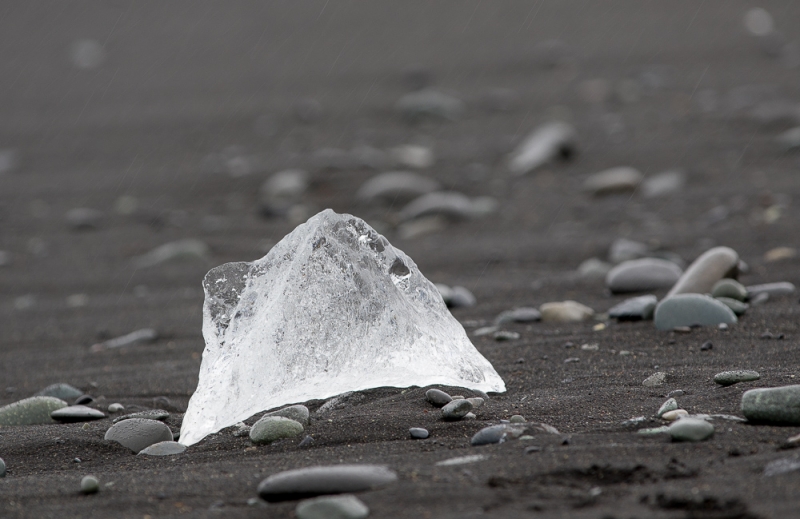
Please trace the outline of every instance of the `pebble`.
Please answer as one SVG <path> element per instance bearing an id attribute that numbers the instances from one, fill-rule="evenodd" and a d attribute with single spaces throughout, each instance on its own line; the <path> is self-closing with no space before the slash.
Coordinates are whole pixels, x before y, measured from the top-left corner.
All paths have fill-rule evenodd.
<path id="1" fill-rule="evenodd" d="M 485 399 L 481 397 L 472 397 L 466 399 L 472 404 L 473 408 L 473 410 L 477 409 L 484 405 L 485 401 Z"/>
<path id="2" fill-rule="evenodd" d="M 88 208 L 74 208 L 65 213 L 65 218 L 70 227 L 76 230 L 83 230 L 96 229 L 99 225 L 103 217 L 103 213 L 99 210 Z"/>
<path id="3" fill-rule="evenodd" d="M 628 299 L 611 308 L 608 312 L 609 317 L 622 321 L 651 320 L 657 303 L 657 299 L 655 295 L 646 295 Z"/>
<path id="4" fill-rule="evenodd" d="M 726 297 L 715 297 L 716 300 L 722 303 L 733 311 L 735 315 L 740 316 L 744 314 L 748 310 L 750 305 L 739 300 Z"/>
<path id="5" fill-rule="evenodd" d="M 760 375 L 758 372 L 750 370 L 736 370 L 732 371 L 727 371 L 718 373 L 714 377 L 714 382 L 723 386 L 727 386 L 742 382 L 746 382 L 758 380 L 760 379 Z"/>
<path id="6" fill-rule="evenodd" d="M 37 393 L 36 396 L 48 396 L 67 401 L 71 401 L 84 394 L 83 392 L 75 387 L 65 383 L 57 383 L 46 387 Z"/>
<path id="7" fill-rule="evenodd" d="M 688 417 L 684 417 L 674 422 L 668 427 L 667 431 L 674 441 L 683 441 L 696 442 L 705 440 L 711 437 L 714 433 L 714 426 L 705 420 Z"/>
<path id="8" fill-rule="evenodd" d="M 497 203 L 490 197 L 480 197 L 472 199 L 461 193 L 449 191 L 438 191 L 425 194 L 411 201 L 398 213 L 398 217 L 401 222 L 405 222 L 427 216 L 441 216 L 449 219 L 460 220 L 475 218 L 493 212 L 496 208 Z"/>
<path id="9" fill-rule="evenodd" d="M 766 477 L 770 477 L 800 470 L 800 459 L 785 458 L 770 462 L 765 467 L 763 474 Z"/>
<path id="10" fill-rule="evenodd" d="M 685 417 L 689 415 L 688 411 L 681 409 L 675 409 L 666 412 L 662 415 L 660 417 L 664 420 L 671 422 L 673 422 L 681 418 Z"/>
<path id="11" fill-rule="evenodd" d="M 87 475 L 82 478 L 80 485 L 80 489 L 83 494 L 90 494 L 95 493 L 99 491 L 99 482 L 96 477 L 91 475 Z"/>
<path id="12" fill-rule="evenodd" d="M 657 412 L 657 417 L 661 417 L 667 412 L 672 411 L 679 408 L 677 402 L 674 398 L 670 398 L 663 403 L 660 407 Z"/>
<path id="13" fill-rule="evenodd" d="M 115 424 L 106 432 L 104 439 L 117 442 L 129 449 L 137 453 L 149 446 L 164 441 L 174 441 L 173 435 L 169 427 L 165 424 L 159 421 L 140 418 L 131 418 Z"/>
<path id="14" fill-rule="evenodd" d="M 785 443 L 785 448 L 795 448 L 800 446 L 800 434 L 798 434 L 788 438 Z M 0 470 L 0 476 L 1 478 L 4 471 L 4 465 Z M 0 458 L 0 464 L 2 461 Z"/>
<path id="15" fill-rule="evenodd" d="M 106 417 L 106 415 L 100 411 L 83 405 L 74 405 L 55 410 L 51 414 L 51 418 L 59 422 L 67 423 L 82 422 L 101 419 Z"/>
<path id="16" fill-rule="evenodd" d="M 459 400 L 454 400 L 445 405 L 442 409 L 442 419 L 452 421 L 461 419 L 474 408 L 471 402 L 465 399 L 457 399 Z"/>
<path id="17" fill-rule="evenodd" d="M 487 459 L 487 457 L 483 455 L 468 455 L 466 456 L 462 456 L 446 459 L 435 463 L 435 466 L 453 466 L 466 464 L 478 462 Z"/>
<path id="18" fill-rule="evenodd" d="M 759 422 L 794 424 L 800 424 L 800 385 L 789 385 L 780 387 L 752 389 L 742 394 L 741 409 L 745 417 L 750 421 Z"/>
<path id="19" fill-rule="evenodd" d="M 429 431 L 423 428 L 417 428 L 413 427 L 408 430 L 412 439 L 424 439 L 429 437 Z"/>
<path id="20" fill-rule="evenodd" d="M 671 330 L 677 327 L 690 326 L 715 326 L 721 323 L 734 324 L 738 322 L 737 318 L 733 311 L 723 303 L 706 295 L 691 293 L 681 293 L 677 295 L 669 296 L 660 302 L 656 307 L 654 315 L 654 322 L 657 329 L 662 330 Z"/>
<path id="21" fill-rule="evenodd" d="M 748 298 L 753 299 L 762 294 L 767 294 L 768 296 L 789 295 L 793 294 L 796 289 L 795 285 L 789 282 L 777 282 L 775 283 L 771 283 L 747 286 Z"/>
<path id="22" fill-rule="evenodd" d="M 464 105 L 461 100 L 432 89 L 424 89 L 404 95 L 397 102 L 395 106 L 396 110 L 403 116 L 410 121 L 415 122 L 425 119 L 434 119 L 455 120 L 459 118 L 464 110 Z"/>
<path id="23" fill-rule="evenodd" d="M 356 492 L 364 491 L 384 486 L 396 482 L 398 478 L 396 473 L 387 467 L 378 465 L 341 465 L 307 467 L 281 472 L 270 476 L 262 481 L 258 486 L 258 493 L 261 498 L 269 502 L 289 500 L 320 495 Z"/>
<path id="24" fill-rule="evenodd" d="M 720 280 L 736 273 L 739 262 L 738 254 L 733 249 L 726 247 L 716 247 L 707 251 L 693 262 L 669 292 L 666 297 L 687 293 L 705 294 L 710 292 L 714 285 Z"/>
<path id="25" fill-rule="evenodd" d="M 609 250 L 609 261 L 613 264 L 617 264 L 625 261 L 637 259 L 647 256 L 649 252 L 649 248 L 646 244 L 623 238 L 619 238 L 612 243 Z"/>
<path id="26" fill-rule="evenodd" d="M 618 167 L 591 174 L 585 181 L 583 185 L 584 190 L 597 196 L 609 194 L 634 191 L 642 181 L 643 177 L 641 173 L 634 168 L 628 167 Z"/>
<path id="27" fill-rule="evenodd" d="M 654 435 L 663 433 L 667 433 L 669 429 L 669 426 L 658 426 L 660 427 L 647 428 L 641 429 L 637 431 L 637 434 L 644 435 Z"/>
<path id="28" fill-rule="evenodd" d="M 454 399 L 451 396 L 443 391 L 433 388 L 435 389 L 429 389 L 425 394 L 426 400 L 432 404 L 437 407 L 443 407 Z"/>
<path id="29" fill-rule="evenodd" d="M 447 306 L 452 308 L 471 307 L 477 303 L 477 300 L 470 290 L 461 286 L 454 286 L 451 290 L 449 301 L 446 301 Z"/>
<path id="30" fill-rule="evenodd" d="M 352 495 L 341 495 L 337 496 L 323 497 L 301 501 L 297 506 L 295 510 L 296 517 L 299 519 L 361 519 L 366 518 L 369 514 L 369 508 L 361 501 L 356 497 Z"/>
<path id="31" fill-rule="evenodd" d="M 668 375 L 664 372 L 656 372 L 645 379 L 642 383 L 645 387 L 655 387 L 660 386 L 666 383 Z"/>
<path id="32" fill-rule="evenodd" d="M 34 396 L 0 407 L 0 426 L 19 425 L 30 425 L 55 423 L 51 416 L 52 412 L 62 408 L 67 407 L 67 403 L 60 399 L 48 396 Z"/>
<path id="33" fill-rule="evenodd" d="M 75 399 L 72 405 L 75 406 L 81 405 L 85 405 L 89 404 L 95 400 L 93 396 L 86 394 L 84 394 Z"/>
<path id="34" fill-rule="evenodd" d="M 539 127 L 526 137 L 522 142 L 512 153 L 509 158 L 509 170 L 514 174 L 520 176 L 533 171 L 557 158 L 567 159 L 575 155 L 577 146 L 577 133 L 573 126 L 564 122 L 557 121 L 545 124 Z"/>
<path id="35" fill-rule="evenodd" d="M 158 339 L 158 333 L 155 329 L 149 328 L 143 328 L 135 331 L 123 336 L 118 337 L 93 345 L 91 349 L 94 353 L 108 349 L 112 349 L 144 342 L 152 342 Z"/>
<path id="36" fill-rule="evenodd" d="M 769 263 L 794 258 L 798 256 L 798 251 L 791 247 L 784 247 L 778 247 L 771 249 L 764 254 L 764 261 Z M 771 206 L 776 207 L 780 210 L 780 206 Z M 777 217 L 772 217 L 776 220 L 777 220 Z M 767 215 L 765 210 L 765 212 L 765 218 Z M 770 212 L 770 209 L 766 210 Z M 767 223 L 771 223 L 769 220 Z"/>
<path id="37" fill-rule="evenodd" d="M 399 165 L 416 169 L 425 169 L 431 167 L 435 162 L 435 156 L 432 149 L 426 146 L 414 145 L 410 145 L 397 146 L 391 150 L 391 155 Z"/>
<path id="38" fill-rule="evenodd" d="M 117 423 L 126 420 L 136 418 L 142 418 L 151 420 L 155 420 L 164 421 L 168 419 L 171 413 L 161 409 L 156 409 L 154 410 L 147 410 L 133 413 L 122 416 L 117 417 L 113 419 L 113 423 Z"/>
<path id="39" fill-rule="evenodd" d="M 501 425 L 497 425 L 486 427 L 480 430 L 472 437 L 470 442 L 472 446 L 478 446 L 482 445 L 503 443 L 509 437 L 509 426 L 502 424 Z"/>
<path id="40" fill-rule="evenodd" d="M 176 455 L 185 452 L 186 446 L 174 441 L 163 441 L 149 446 L 140 451 L 137 455 L 162 456 Z"/>
<path id="41" fill-rule="evenodd" d="M 473 420 L 477 419 L 477 417 L 474 413 L 470 412 L 469 412 L 464 416 L 464 420 Z"/>
<path id="42" fill-rule="evenodd" d="M 612 265 L 597 258 L 589 258 L 580 264 L 577 270 L 579 276 L 584 279 L 591 280 L 604 280 L 608 273 L 612 269 Z"/>
<path id="43" fill-rule="evenodd" d="M 116 413 L 121 412 L 125 409 L 123 405 L 119 403 L 113 403 L 108 406 L 108 412 L 111 413 Z"/>
<path id="44" fill-rule="evenodd" d="M 669 261 L 656 258 L 643 258 L 632 260 L 624 261 L 613 268 L 606 277 L 606 286 L 614 293 L 646 291 L 672 287 L 678 280 L 683 273 L 680 267 Z"/>
<path id="45" fill-rule="evenodd" d="M 360 187 L 356 194 L 356 198 L 366 202 L 385 201 L 390 203 L 408 201 L 425 194 L 436 191 L 441 187 L 438 182 L 425 176 L 412 172 L 396 171 L 382 173 L 371 178 Z"/>
<path id="46" fill-rule="evenodd" d="M 729 278 L 724 278 L 714 284 L 711 291 L 711 296 L 715 298 L 725 297 L 740 301 L 744 301 L 748 297 L 748 292 L 747 288 L 737 281 Z"/>
<path id="47" fill-rule="evenodd" d="M 288 438 L 292 438 L 301 434 L 304 430 L 303 425 L 292 419 L 281 416 L 264 416 L 253 425 L 250 431 L 249 436 L 252 442 L 258 444 L 267 444 L 279 439 Z"/>
<path id="48" fill-rule="evenodd" d="M 309 187 L 309 174 L 305 170 L 295 169 L 290 169 L 275 173 L 260 186 L 259 197 L 260 210 L 263 216 L 284 216 L 298 202 Z"/>
<path id="49" fill-rule="evenodd" d="M 541 314 L 538 309 L 530 307 L 520 307 L 510 310 L 504 311 L 495 318 L 494 323 L 497 325 L 513 322 L 520 323 L 526 323 L 535 322 L 541 320 Z"/>
<path id="50" fill-rule="evenodd" d="M 288 418 L 297 422 L 306 428 L 309 424 L 310 412 L 306 406 L 297 404 L 275 411 L 267 413 L 263 416 L 275 416 Z"/>
<path id="51" fill-rule="evenodd" d="M 0 459 L 0 478 L 4 478 L 6 476 L 7 470 L 6 465 L 3 459 L 1 457 Z"/>
<path id="52" fill-rule="evenodd" d="M 186 239 L 170 242 L 157 247 L 149 252 L 133 259 L 133 263 L 135 267 L 140 269 L 152 267 L 167 262 L 181 260 L 198 260 L 205 263 L 208 259 L 210 249 L 206 243 L 197 239 L 186 238 Z"/>
<path id="53" fill-rule="evenodd" d="M 647 199 L 666 197 L 677 193 L 683 190 L 686 182 L 686 176 L 684 172 L 680 171 L 666 171 L 647 178 L 643 181 L 640 190 L 643 197 Z"/>
<path id="54" fill-rule="evenodd" d="M 493 336 L 496 341 L 500 342 L 519 339 L 521 337 L 520 333 L 512 331 L 501 330 L 493 332 Z"/>
<path id="55" fill-rule="evenodd" d="M 700 351 L 709 351 L 713 349 L 713 344 L 711 341 L 707 341 L 703 343 L 700 348 Z"/>
<path id="56" fill-rule="evenodd" d="M 575 301 L 569 300 L 561 302 L 552 302 L 541 305 L 540 310 L 543 322 L 565 323 L 572 322 L 581 322 L 591 318 L 594 314 L 594 310 Z"/>
<path id="57" fill-rule="evenodd" d="M 525 418 L 521 415 L 516 415 L 511 416 L 509 422 L 513 424 L 516 423 L 526 423 L 526 422 Z"/>

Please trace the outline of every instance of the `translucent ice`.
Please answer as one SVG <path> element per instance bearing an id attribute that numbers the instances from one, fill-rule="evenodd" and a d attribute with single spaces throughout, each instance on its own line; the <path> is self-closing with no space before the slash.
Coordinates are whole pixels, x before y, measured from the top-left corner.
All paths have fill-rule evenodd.
<path id="1" fill-rule="evenodd" d="M 295 229 L 261 259 L 251 263 L 228 263 L 211 270 L 204 279 L 205 298 L 203 332 L 206 343 L 196 391 L 191 399 L 183 421 L 180 442 L 189 446 L 209 435 L 264 410 L 291 403 L 327 398 L 344 392 L 384 386 L 402 387 L 440 384 L 497 392 L 505 391 L 505 385 L 490 363 L 474 348 L 461 325 L 451 316 L 435 286 L 422 275 L 414 262 L 359 218 L 325 210 Z"/>

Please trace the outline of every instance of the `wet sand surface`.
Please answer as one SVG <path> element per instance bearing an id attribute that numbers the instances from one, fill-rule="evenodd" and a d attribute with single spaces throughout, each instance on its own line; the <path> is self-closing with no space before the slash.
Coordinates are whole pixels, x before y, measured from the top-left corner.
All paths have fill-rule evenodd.
<path id="1" fill-rule="evenodd" d="M 798 247 L 799 155 L 783 152 L 774 137 L 800 122 L 790 112 L 754 113 L 800 101 L 800 69 L 767 54 L 741 24 L 748 2 L 401 2 L 319 2 L 267 3 L 27 3 L 2 6 L 0 20 L 0 148 L 13 151 L 15 166 L 0 175 L 0 245 L 12 258 L 0 271 L 0 405 L 30 396 L 51 383 L 67 382 L 94 396 L 99 410 L 119 401 L 129 410 L 164 407 L 175 432 L 196 385 L 202 350 L 202 278 L 213 265 L 258 259 L 301 221 L 326 207 L 362 217 L 413 259 L 432 282 L 466 286 L 478 299 L 474 307 L 452 309 L 476 346 L 505 380 L 508 392 L 492 396 L 473 421 L 443 422 L 420 388 L 371 390 L 341 409 L 315 415 L 322 401 L 310 402 L 312 446 L 299 447 L 300 438 L 258 447 L 223 430 L 178 456 L 146 459 L 102 438 L 112 421 L 0 428 L 0 453 L 10 472 L 0 483 L 0 514 L 4 517 L 293 517 L 296 502 L 248 505 L 260 480 L 279 471 L 319 464 L 378 463 L 398 471 L 398 483 L 358 495 L 376 517 L 616 517 L 711 518 L 800 517 L 800 471 L 765 478 L 767 463 L 799 454 L 779 447 L 800 429 L 716 420 L 714 438 L 701 443 L 673 443 L 663 436 L 642 437 L 622 421 L 655 412 L 673 389 L 686 391 L 678 402 L 691 413 L 737 415 L 744 390 L 798 383 L 798 296 L 777 297 L 751 309 L 727 332 L 710 326 L 683 334 L 657 331 L 651 322 L 620 323 L 508 324 L 521 338 L 505 342 L 472 333 L 505 309 L 573 298 L 602 314 L 624 298 L 575 273 L 588 257 L 607 258 L 610 243 L 624 236 L 691 261 L 715 244 L 734 248 L 751 269 L 739 279 L 747 285 L 776 281 L 800 282 L 797 257 L 767 262 L 764 253 L 779 246 Z M 395 225 L 399 205 L 372 206 L 356 200 L 356 189 L 379 171 L 364 166 L 320 167 L 320 148 L 349 150 L 365 145 L 384 150 L 410 143 L 431 147 L 437 162 L 423 172 L 451 190 L 498 200 L 496 212 L 411 238 Z M 518 178 L 507 173 L 507 155 L 535 127 L 554 118 L 570 121 L 578 131 L 578 156 Z M 589 174 L 619 165 L 631 165 L 647 176 L 673 168 L 687 172 L 686 188 L 667 197 L 647 199 L 639 192 L 595 198 L 581 189 Z M 407 122 L 393 108 L 412 82 L 425 76 L 428 72 L 435 88 L 463 100 L 466 112 L 456 121 Z M 302 209 L 286 217 L 266 218 L 259 213 L 259 187 L 273 172 L 300 167 L 312 173 Z M 516 414 L 554 426 L 560 433 L 482 447 L 468 445 L 475 431 Z M 137 269 L 133 259 L 163 244 L 188 237 L 209 245 L 209 256 Z M 98 68 L 78 69 L 70 60 L 71 45 L 85 37 L 102 43 L 107 54 Z M 142 328 L 158 330 L 157 341 L 93 353 L 92 344 Z M 790 42 L 800 22 L 800 5 L 769 1 L 765 6 Z M 75 231 L 63 215 L 78 206 L 103 212 L 96 229 Z M 723 388 L 712 382 L 713 374 L 730 369 L 757 369 L 762 379 Z M 570 50 L 549 67 L 537 43 L 560 39 Z M 323 110 L 313 122 L 298 120 L 297 102 L 313 98 Z M 77 491 L 85 474 L 98 476 L 102 491 L 85 497 Z M 477 453 L 486 458 L 464 465 L 434 466 L 440 460 Z M 670 374 L 665 386 L 650 388 L 641 382 L 657 370 Z M 408 427 L 426 427 L 431 438 L 411 441 Z M 67 304 L 73 294 L 86 294 L 85 305 Z M 763 333 L 784 334 L 782 341 L 761 339 Z"/>

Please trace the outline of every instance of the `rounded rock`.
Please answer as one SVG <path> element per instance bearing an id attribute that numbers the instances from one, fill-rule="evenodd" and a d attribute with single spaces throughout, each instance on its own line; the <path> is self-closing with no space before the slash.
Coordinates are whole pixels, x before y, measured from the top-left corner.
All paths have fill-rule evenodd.
<path id="1" fill-rule="evenodd" d="M 656 372 L 645 379 L 642 383 L 645 387 L 655 387 L 663 385 L 666 381 L 668 376 L 667 373 L 661 372 Z"/>
<path id="2" fill-rule="evenodd" d="M 101 419 L 106 417 L 106 415 L 100 411 L 83 405 L 72 405 L 56 410 L 51 413 L 51 417 L 55 420 L 64 423 L 69 423 L 89 421 Z"/>
<path id="3" fill-rule="evenodd" d="M 152 420 L 164 421 L 168 419 L 170 415 L 167 411 L 159 409 L 155 409 L 151 410 L 147 410 L 134 413 L 118 417 L 113 420 L 113 423 L 117 423 L 126 420 L 136 418 L 140 418 Z"/>
<path id="4" fill-rule="evenodd" d="M 309 425 L 310 412 L 306 406 L 298 404 L 275 411 L 267 413 L 263 416 L 275 416 L 288 418 L 299 423 L 305 427 Z"/>
<path id="5" fill-rule="evenodd" d="M 683 441 L 696 442 L 705 440 L 711 437 L 714 433 L 714 426 L 705 420 L 689 417 L 685 417 L 674 422 L 666 429 L 674 441 Z"/>
<path id="6" fill-rule="evenodd" d="M 176 455 L 185 452 L 186 446 L 174 441 L 164 441 L 149 446 L 139 452 L 137 455 L 162 456 Z"/>
<path id="7" fill-rule="evenodd" d="M 473 408 L 472 404 L 469 400 L 463 399 L 454 400 L 445 405 L 442 409 L 442 416 L 444 420 L 459 420 L 466 416 Z"/>
<path id="8" fill-rule="evenodd" d="M 734 370 L 730 371 L 720 372 L 714 376 L 714 382 L 723 386 L 727 386 L 742 382 L 746 382 L 759 380 L 761 375 L 757 372 L 752 370 Z"/>
<path id="9" fill-rule="evenodd" d="M 84 392 L 66 383 L 57 383 L 49 386 L 38 392 L 35 396 L 47 396 L 57 398 L 66 401 L 72 401 L 84 394 Z"/>
<path id="10" fill-rule="evenodd" d="M 48 396 L 34 396 L 0 407 L 0 426 L 46 424 L 55 423 L 51 416 L 52 412 L 62 408 L 67 407 L 67 403 L 60 399 Z"/>
<path id="11" fill-rule="evenodd" d="M 716 247 L 707 251 L 693 262 L 666 296 L 668 297 L 678 294 L 691 293 L 703 294 L 710 293 L 716 282 L 732 273 L 736 273 L 739 262 L 738 254 L 733 249 L 726 247 Z"/>
<path id="12" fill-rule="evenodd" d="M 82 478 L 80 485 L 81 492 L 84 494 L 90 494 L 95 493 L 99 491 L 99 482 L 96 477 L 91 475 L 87 475 Z"/>
<path id="13" fill-rule="evenodd" d="M 744 314 L 749 308 L 748 304 L 738 300 L 726 297 L 717 297 L 716 300 L 722 303 L 733 311 L 735 315 L 740 316 Z"/>
<path id="14" fill-rule="evenodd" d="M 304 431 L 303 425 L 294 420 L 280 416 L 265 416 L 256 422 L 252 427 L 249 434 L 250 438 L 253 443 L 260 444 L 270 443 L 279 439 L 295 437 Z"/>
<path id="15" fill-rule="evenodd" d="M 524 323 L 535 322 L 541 320 L 541 313 L 535 308 L 525 307 L 521 307 L 510 310 L 504 311 L 495 318 L 494 322 L 498 325 L 513 322 Z"/>
<path id="16" fill-rule="evenodd" d="M 125 409 L 123 405 L 119 403 L 113 403 L 108 406 L 108 412 L 110 413 L 114 413 L 121 412 Z"/>
<path id="17" fill-rule="evenodd" d="M 673 409 L 675 410 L 668 411 L 661 415 L 661 418 L 666 421 L 673 422 L 681 418 L 685 417 L 689 415 L 688 411 L 681 409 Z"/>
<path id="18" fill-rule="evenodd" d="M 429 437 L 429 433 L 426 429 L 422 428 L 415 428 L 413 427 L 408 430 L 412 439 L 425 439 Z"/>
<path id="19" fill-rule="evenodd" d="M 737 318 L 733 311 L 723 303 L 706 295 L 687 293 L 683 293 L 668 297 L 656 306 L 654 316 L 654 322 L 657 329 L 662 330 L 670 330 L 681 327 L 700 325 L 701 326 L 715 326 L 721 323 L 734 324 L 738 322 Z"/>
<path id="20" fill-rule="evenodd" d="M 657 412 L 657 417 L 662 417 L 666 413 L 678 409 L 677 401 L 673 398 L 669 398 L 668 400 L 663 403 Z"/>
<path id="21" fill-rule="evenodd" d="M 513 424 L 520 423 L 526 423 L 526 422 L 525 418 L 521 415 L 514 415 L 510 418 L 509 422 Z"/>
<path id="22" fill-rule="evenodd" d="M 617 319 L 619 321 L 627 321 L 648 320 L 653 318 L 654 310 L 657 304 L 657 299 L 655 295 L 646 295 L 628 299 L 612 307 L 608 312 L 609 317 Z"/>
<path id="23" fill-rule="evenodd" d="M 472 446 L 476 446 L 501 443 L 505 441 L 508 435 L 508 427 L 502 424 L 493 426 L 486 427 L 480 430 L 472 437 L 470 442 Z"/>
<path id="24" fill-rule="evenodd" d="M 258 493 L 261 498 L 269 502 L 273 502 L 311 497 L 328 494 L 338 494 L 364 491 L 384 486 L 397 481 L 397 474 L 387 467 L 378 465 L 334 465 L 330 466 L 317 466 L 291 470 L 278 473 L 271 476 L 262 481 L 258 487 Z"/>
<path id="25" fill-rule="evenodd" d="M 747 288 L 737 281 L 729 278 L 724 278 L 713 285 L 711 292 L 712 297 L 717 298 L 725 297 L 740 301 L 744 301 L 747 297 L 748 293 Z"/>
<path id="26" fill-rule="evenodd" d="M 607 194 L 634 191 L 641 182 L 644 176 L 639 171 L 631 167 L 617 167 L 592 174 L 588 177 L 583 185 L 584 190 L 598 196 Z"/>
<path id="27" fill-rule="evenodd" d="M 425 394 L 427 401 L 436 406 L 437 407 L 442 407 L 444 406 L 453 400 L 451 396 L 443 391 L 433 388 L 435 389 L 429 389 Z"/>
<path id="28" fill-rule="evenodd" d="M 783 387 L 753 389 L 745 392 L 742 397 L 741 408 L 744 415 L 749 421 L 788 424 L 800 424 L 800 385 L 781 386 Z"/>
<path id="29" fill-rule="evenodd" d="M 481 397 L 472 397 L 467 399 L 473 406 L 473 410 L 477 409 L 482 406 L 485 402 L 485 400 Z"/>
<path id="30" fill-rule="evenodd" d="M 115 424 L 107 431 L 104 438 L 105 440 L 114 441 L 137 453 L 149 446 L 164 441 L 173 441 L 173 435 L 169 427 L 165 424 L 159 421 L 141 418 L 131 418 Z"/>
<path id="31" fill-rule="evenodd" d="M 369 508 L 361 501 L 356 497 L 352 495 L 341 495 L 339 496 L 323 497 L 301 501 L 296 507 L 295 512 L 298 519 L 361 519 L 366 518 L 369 514 Z"/>
<path id="32" fill-rule="evenodd" d="M 594 311 L 590 308 L 575 301 L 569 300 L 561 302 L 552 302 L 541 305 L 540 310 L 543 322 L 565 323 L 572 322 L 581 322 L 586 320 L 594 315 Z"/>
<path id="33" fill-rule="evenodd" d="M 637 292 L 669 288 L 675 284 L 682 274 L 682 270 L 674 263 L 666 260 L 655 258 L 643 258 L 622 262 L 613 268 L 606 277 L 606 285 L 613 293 Z"/>

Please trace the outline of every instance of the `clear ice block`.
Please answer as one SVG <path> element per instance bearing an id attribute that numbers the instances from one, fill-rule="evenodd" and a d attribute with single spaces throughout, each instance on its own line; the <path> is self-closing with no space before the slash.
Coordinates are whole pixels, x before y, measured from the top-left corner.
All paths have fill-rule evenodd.
<path id="1" fill-rule="evenodd" d="M 326 209 L 295 229 L 258 261 L 225 264 L 209 271 L 203 282 L 205 293 L 203 332 L 205 343 L 197 390 L 192 397 L 182 424 L 180 442 L 189 446 L 258 412 L 291 403 L 327 398 L 341 393 L 385 386 L 404 387 L 440 384 L 496 392 L 505 392 L 505 384 L 489 362 L 475 349 L 459 322 L 450 314 L 435 286 L 421 274 L 415 263 L 360 218 Z"/>

